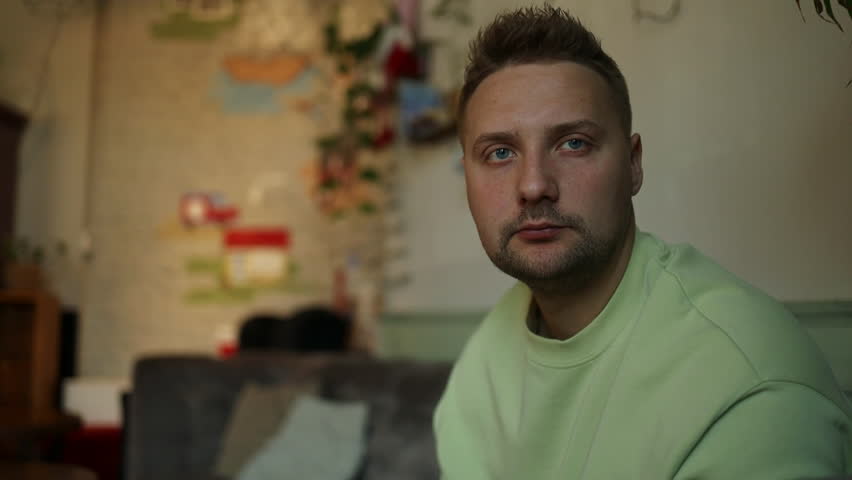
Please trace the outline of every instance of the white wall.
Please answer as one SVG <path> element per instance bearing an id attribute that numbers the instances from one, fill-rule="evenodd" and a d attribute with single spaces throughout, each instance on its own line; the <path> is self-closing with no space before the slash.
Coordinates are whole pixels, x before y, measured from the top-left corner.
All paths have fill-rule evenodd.
<path id="1" fill-rule="evenodd" d="M 37 14 L 23 5 L 27 2 L 8 0 L 3 2 L 0 18 L 0 99 L 12 104 L 30 116 L 30 124 L 22 143 L 19 170 L 15 233 L 49 248 L 45 266 L 51 280 L 51 286 L 66 305 L 78 305 L 81 295 L 82 277 L 85 267 L 80 254 L 79 242 L 83 229 L 88 165 L 89 126 L 92 55 L 95 26 L 90 2 L 82 2 L 73 13 L 58 23 L 53 16 Z M 53 247 L 60 239 L 70 247 L 69 253 L 62 257 L 56 255 Z M 39 80 L 46 64 L 46 77 L 40 103 L 34 104 L 40 86 Z M 50 49 L 50 41 L 55 32 L 56 38 L 54 48 Z"/>
<path id="2" fill-rule="evenodd" d="M 852 88 L 843 88 L 852 75 L 852 36 L 817 19 L 804 2 L 807 23 L 803 23 L 793 0 L 713 1 L 684 0 L 681 15 L 671 25 L 634 20 L 629 1 L 574 0 L 552 3 L 568 8 L 602 39 L 603 46 L 622 67 L 631 90 L 635 130 L 644 136 L 645 186 L 636 201 L 639 226 L 671 242 L 690 242 L 739 275 L 783 300 L 852 299 L 852 160 Z M 462 179 L 449 165 L 456 157 L 449 146 L 409 154 L 403 188 L 403 211 L 410 220 L 408 227 L 409 256 L 401 268 L 409 271 L 414 281 L 390 295 L 391 310 L 485 309 L 509 284 L 480 251 L 460 190 Z M 482 26 L 497 10 L 527 3 L 505 0 L 499 2 L 475 1 L 475 21 Z M 664 13 L 669 0 L 642 0 L 642 7 Z M 848 33 L 852 24 L 846 14 L 838 15 Z M 460 46 L 469 38 L 470 32 L 460 31 L 457 36 Z"/>
<path id="3" fill-rule="evenodd" d="M 459 312 L 480 311 L 490 305 L 514 282 L 492 265 L 482 249 L 466 203 L 464 181 L 459 162 L 461 151 L 455 142 L 433 147 L 401 150 L 399 157 L 401 164 L 400 187 L 401 205 L 407 256 L 391 268 L 407 275 L 411 282 L 401 288 L 389 291 L 388 306 L 390 311 L 405 312 L 412 311 Z"/>

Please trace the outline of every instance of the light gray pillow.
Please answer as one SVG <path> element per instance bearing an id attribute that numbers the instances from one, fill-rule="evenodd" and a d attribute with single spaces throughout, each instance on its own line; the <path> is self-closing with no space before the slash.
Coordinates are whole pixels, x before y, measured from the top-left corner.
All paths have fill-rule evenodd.
<path id="1" fill-rule="evenodd" d="M 238 480 L 350 480 L 357 472 L 365 452 L 365 430 L 368 410 L 366 404 L 361 402 L 343 403 L 326 401 L 310 395 L 302 395 L 294 401 L 288 418 L 282 422 L 278 431 L 246 465 L 239 473 Z"/>
<path id="2" fill-rule="evenodd" d="M 276 432 L 282 422 L 286 419 L 293 400 L 303 393 L 316 393 L 319 387 L 314 383 L 295 383 L 272 386 L 265 386 L 249 383 L 239 393 L 224 433 L 214 471 L 221 476 L 229 478 L 235 477 L 240 470 L 263 446 Z"/>

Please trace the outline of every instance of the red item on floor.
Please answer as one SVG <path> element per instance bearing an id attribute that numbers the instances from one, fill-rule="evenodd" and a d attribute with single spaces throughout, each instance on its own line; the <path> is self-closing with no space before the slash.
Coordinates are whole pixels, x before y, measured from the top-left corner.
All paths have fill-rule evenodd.
<path id="1" fill-rule="evenodd" d="M 65 439 L 62 462 L 68 464 L 84 467 L 96 473 L 99 480 L 119 480 L 122 462 L 122 431 L 120 427 L 102 426 L 89 426 L 68 434 Z"/>

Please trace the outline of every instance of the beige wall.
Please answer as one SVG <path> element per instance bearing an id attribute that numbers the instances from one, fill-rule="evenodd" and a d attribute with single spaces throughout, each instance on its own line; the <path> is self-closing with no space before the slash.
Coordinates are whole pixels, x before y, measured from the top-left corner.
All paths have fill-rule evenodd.
<path id="1" fill-rule="evenodd" d="M 751 282 L 786 300 L 852 298 L 852 224 L 848 210 L 852 202 L 852 138 L 847 134 L 852 116 L 852 90 L 843 87 L 852 76 L 850 36 L 815 18 L 806 5 L 809 21 L 803 24 L 793 2 L 770 0 L 732 2 L 684 2 L 681 17 L 672 24 L 633 23 L 629 11 L 602 10 L 599 2 L 587 2 L 578 9 L 593 30 L 600 31 L 604 44 L 624 68 L 631 87 L 636 114 L 635 128 L 645 136 L 646 183 L 637 200 L 639 225 L 674 241 L 686 241 L 694 244 Z M 847 15 L 841 17 L 849 31 L 852 27 Z"/>
<path id="2" fill-rule="evenodd" d="M 645 185 L 636 200 L 639 226 L 670 241 L 692 243 L 736 273 L 783 300 L 852 299 L 852 187 L 852 137 L 849 133 L 852 108 L 852 88 L 843 88 L 852 75 L 849 16 L 839 14 L 847 34 L 815 18 L 811 5 L 803 5 L 809 20 L 804 24 L 792 0 L 714 1 L 683 1 L 680 17 L 670 24 L 635 21 L 628 1 L 564 0 L 552 3 L 567 7 L 601 38 L 604 47 L 622 67 L 631 90 L 636 130 L 644 136 Z M 392 306 L 398 310 L 475 310 L 489 306 L 511 282 L 494 269 L 481 251 L 463 198 L 463 181 L 452 166 L 459 151 L 451 144 L 411 153 L 402 199 L 407 217 L 422 219 L 409 225 L 410 258 L 395 268 L 411 272 L 413 283 L 393 293 Z M 474 1 L 476 25 L 487 23 L 498 10 L 528 3 L 514 0 Z M 642 7 L 664 13 L 671 0 L 642 0 Z M 470 32 L 453 35 L 462 50 Z"/>
<path id="3" fill-rule="evenodd" d="M 49 248 L 45 266 L 50 275 L 52 288 L 58 293 L 66 305 L 80 305 L 82 278 L 85 270 L 80 243 L 84 223 L 89 141 L 91 75 L 94 23 L 90 3 L 84 2 L 68 16 L 58 22 L 50 15 L 39 15 L 23 6 L 26 2 L 10 0 L 3 2 L 0 18 L 0 98 L 16 106 L 30 116 L 31 123 L 23 142 L 19 168 L 19 183 L 16 222 L 17 233 Z M 34 112 L 34 102 L 45 62 L 47 67 L 43 94 Z M 53 247 L 60 240 L 69 246 L 69 253 L 63 257 L 55 256 Z M 49 48 L 55 33 L 55 46 Z"/>

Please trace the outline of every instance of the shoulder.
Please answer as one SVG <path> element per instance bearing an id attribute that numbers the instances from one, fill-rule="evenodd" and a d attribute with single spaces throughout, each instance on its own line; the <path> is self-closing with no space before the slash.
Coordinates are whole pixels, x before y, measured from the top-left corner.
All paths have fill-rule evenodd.
<path id="1" fill-rule="evenodd" d="M 744 368 L 752 371 L 755 384 L 778 382 L 802 385 L 825 395 L 838 405 L 847 405 L 821 352 L 795 317 L 775 299 L 736 276 L 689 245 L 667 246 L 666 253 L 656 260 L 660 268 L 659 280 L 676 292 L 688 313 L 685 317 L 703 331 L 712 331 L 715 345 L 719 353 L 739 358 Z"/>

